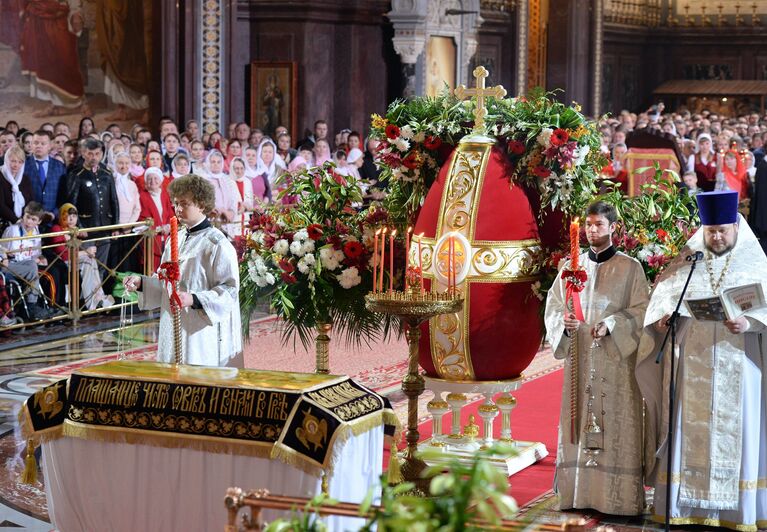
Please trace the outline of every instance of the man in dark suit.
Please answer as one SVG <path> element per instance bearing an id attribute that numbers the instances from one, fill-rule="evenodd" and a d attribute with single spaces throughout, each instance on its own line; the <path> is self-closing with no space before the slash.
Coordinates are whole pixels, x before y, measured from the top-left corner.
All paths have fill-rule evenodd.
<path id="1" fill-rule="evenodd" d="M 104 150 L 103 142 L 95 139 L 89 138 L 83 142 L 82 164 L 74 166 L 67 175 L 63 192 L 65 201 L 74 205 L 78 209 L 80 225 L 83 229 L 116 224 L 119 219 L 119 207 L 114 178 L 104 165 L 100 163 Z M 109 240 L 100 240 L 95 243 L 97 248 L 96 257 L 101 264 L 101 271 L 107 263 L 110 244 Z M 88 231 L 88 238 L 97 238 L 106 236 L 110 233 Z"/>
<path id="2" fill-rule="evenodd" d="M 58 206 L 63 203 L 63 187 L 67 168 L 58 160 L 50 157 L 52 134 L 46 130 L 38 130 L 33 135 L 33 154 L 27 157 L 25 167 L 25 173 L 32 183 L 34 196 L 34 200 L 42 204 L 45 211 L 51 213 L 54 219 L 58 219 Z"/>

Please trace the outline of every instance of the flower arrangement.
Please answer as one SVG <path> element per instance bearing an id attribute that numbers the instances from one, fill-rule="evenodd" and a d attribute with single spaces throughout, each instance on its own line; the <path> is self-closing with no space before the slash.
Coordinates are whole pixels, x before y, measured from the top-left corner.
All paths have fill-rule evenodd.
<path id="1" fill-rule="evenodd" d="M 599 171 L 607 162 L 600 150 L 600 137 L 594 123 L 585 119 L 577 105 L 569 107 L 552 99 L 540 89 L 530 94 L 529 98 L 486 99 L 487 113 L 485 120 L 488 132 L 496 137 L 499 146 L 504 149 L 514 169 L 511 180 L 529 186 L 540 192 L 542 208 L 538 215 L 543 219 L 545 209 L 560 209 L 568 215 L 582 210 L 595 192 Z M 387 205 L 395 219 L 410 223 L 452 149 L 462 137 L 472 132 L 475 102 L 461 101 L 446 92 L 436 97 L 420 97 L 407 101 L 397 100 L 390 105 L 385 116 L 372 115 L 371 134 L 381 142 L 377 154 L 377 163 L 382 171 L 382 179 L 389 179 L 389 194 Z"/>
<path id="2" fill-rule="evenodd" d="M 301 198 L 296 204 L 269 206 L 255 213 L 250 222 L 250 234 L 240 246 L 241 264 L 241 310 L 245 325 L 259 303 L 268 302 L 274 312 L 285 320 L 284 339 L 297 335 L 305 347 L 313 340 L 314 327 L 323 323 L 332 323 L 335 329 L 346 334 L 347 340 L 359 342 L 364 338 L 376 338 L 383 324 L 387 331 L 388 321 L 365 308 L 364 295 L 372 289 L 372 229 L 364 229 L 366 217 L 385 218 L 386 212 L 359 213 L 351 207 L 362 199 L 361 189 L 354 179 L 337 173 L 332 162 L 293 174 L 280 195 Z"/>
<path id="3" fill-rule="evenodd" d="M 633 197 L 626 197 L 617 187 L 613 187 L 602 199 L 616 207 L 620 222 L 613 239 L 618 249 L 640 261 L 648 279 L 652 283 L 684 246 L 686 242 L 695 232 L 700 225 L 695 199 L 678 187 L 679 177 L 673 171 L 663 171 L 656 163 L 654 179 L 640 187 L 640 193 Z"/>

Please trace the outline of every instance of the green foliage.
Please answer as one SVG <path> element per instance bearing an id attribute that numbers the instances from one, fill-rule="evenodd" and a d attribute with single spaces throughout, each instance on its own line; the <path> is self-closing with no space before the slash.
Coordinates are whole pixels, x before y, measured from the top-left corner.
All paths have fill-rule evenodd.
<path id="1" fill-rule="evenodd" d="M 586 119 L 577 105 L 570 107 L 552 99 L 541 88 L 531 92 L 528 98 L 486 98 L 486 133 L 495 137 L 515 169 L 509 179 L 529 185 L 540 193 L 544 209 L 560 209 L 569 215 L 582 209 L 597 190 L 596 183 L 599 172 L 606 162 L 600 150 L 601 138 L 594 123 Z M 475 101 L 461 101 L 446 91 L 435 97 L 418 97 L 411 100 L 397 100 L 390 105 L 385 116 L 372 115 L 370 135 L 381 140 L 377 155 L 377 163 L 389 185 L 386 205 L 394 220 L 404 224 L 411 223 L 453 146 L 473 131 Z M 551 133 L 556 130 L 555 145 L 550 141 Z"/>
<path id="2" fill-rule="evenodd" d="M 488 525 L 498 525 L 502 520 L 511 518 L 517 511 L 517 504 L 508 494 L 508 480 L 504 473 L 494 468 L 487 459 L 493 456 L 513 452 L 510 448 L 499 444 L 491 448 L 479 451 L 471 461 L 465 464 L 456 459 L 442 465 L 429 467 L 424 474 L 431 479 L 429 496 L 425 497 L 415 493 L 413 483 L 403 483 L 390 487 L 382 476 L 383 488 L 380 507 L 372 508 L 373 495 L 370 491 L 360 507 L 360 516 L 368 516 L 368 520 L 360 530 L 364 532 L 375 530 L 382 532 L 456 532 L 485 530 Z M 283 531 L 300 532 L 319 529 L 305 526 L 316 526 L 316 522 L 307 522 L 306 514 L 316 511 L 321 503 L 311 502 L 303 515 L 294 515 L 288 520 L 277 520 L 268 531 Z M 445 458 L 441 453 L 427 453 L 422 455 L 427 461 L 431 458 Z"/>

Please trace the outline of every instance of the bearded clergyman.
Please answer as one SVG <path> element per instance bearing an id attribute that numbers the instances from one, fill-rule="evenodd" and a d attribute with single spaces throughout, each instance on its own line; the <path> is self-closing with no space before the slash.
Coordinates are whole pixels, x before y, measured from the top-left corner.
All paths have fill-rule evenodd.
<path id="1" fill-rule="evenodd" d="M 652 295 L 645 318 L 637 369 L 637 379 L 647 406 L 648 451 L 646 461 L 648 484 L 654 486 L 654 520 L 665 521 L 668 441 L 668 426 L 672 425 L 670 501 L 670 524 L 694 524 L 725 527 L 741 531 L 767 527 L 767 435 L 765 419 L 765 382 L 762 338 L 767 322 L 767 309 L 760 307 L 758 300 L 738 308 L 738 314 L 718 312 L 715 305 L 708 305 L 709 314 L 696 312 L 691 302 L 726 299 L 728 289 L 753 290 L 754 295 L 767 292 L 767 260 L 756 238 L 738 211 L 737 191 L 720 191 L 698 194 L 697 199 L 702 226 L 689 240 L 679 256 L 662 275 Z M 656 364 L 655 360 L 691 267 L 685 258 L 693 256 L 702 251 L 699 267 L 694 269 L 677 324 L 676 344 L 673 351 L 677 361 L 676 375 L 670 375 L 671 349 L 667 346 L 663 364 Z M 672 377 L 675 381 L 675 406 L 670 417 L 667 396 Z"/>
<path id="2" fill-rule="evenodd" d="M 642 266 L 638 261 L 616 250 L 611 239 L 618 219 L 615 207 L 598 200 L 589 206 L 585 224 L 589 250 L 577 257 L 585 275 L 581 292 L 568 298 L 568 274 L 574 269 L 572 260 L 565 264 L 548 294 L 545 316 L 548 340 L 557 358 L 565 358 L 566 377 L 562 401 L 555 483 L 560 509 L 594 509 L 604 513 L 622 515 L 641 515 L 645 505 L 642 471 L 642 401 L 634 373 L 643 318 L 649 295 L 649 289 Z M 572 305 L 573 297 L 578 297 L 578 304 Z"/>

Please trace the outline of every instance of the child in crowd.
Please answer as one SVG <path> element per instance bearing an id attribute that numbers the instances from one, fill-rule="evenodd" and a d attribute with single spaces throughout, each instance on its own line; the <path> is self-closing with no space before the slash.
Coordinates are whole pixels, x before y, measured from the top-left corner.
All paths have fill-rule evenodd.
<path id="1" fill-rule="evenodd" d="M 33 320 L 41 320 L 51 317 L 53 312 L 44 305 L 39 282 L 38 266 L 47 266 L 47 259 L 42 255 L 39 226 L 45 213 L 42 204 L 31 200 L 24 208 L 22 217 L 18 222 L 7 227 L 2 235 L 3 239 L 26 237 L 33 237 L 10 241 L 5 244 L 5 250 L 0 250 L 0 270 L 22 281 L 22 289 L 26 294 L 29 318 Z"/>

